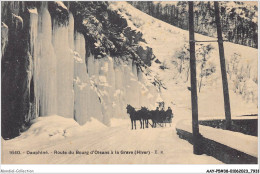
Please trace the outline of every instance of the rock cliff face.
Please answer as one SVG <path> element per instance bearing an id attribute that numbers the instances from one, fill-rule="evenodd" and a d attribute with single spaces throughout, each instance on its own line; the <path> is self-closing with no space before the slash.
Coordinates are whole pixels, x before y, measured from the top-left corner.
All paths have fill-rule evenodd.
<path id="1" fill-rule="evenodd" d="M 2 2 L 2 23 L 1 27 L 2 59 L 2 138 L 7 139 L 15 137 L 30 126 L 30 121 L 38 116 L 57 115 L 75 119 L 81 126 L 93 116 L 108 126 L 111 117 L 126 117 L 126 105 L 154 107 L 159 95 L 157 88 L 146 80 L 145 67 L 150 65 L 154 56 L 151 48 L 147 47 L 141 32 L 133 30 L 129 27 L 126 20 L 115 11 L 109 9 L 109 3 L 104 2 Z"/>
<path id="2" fill-rule="evenodd" d="M 2 45 L 2 63 L 1 67 L 2 71 L 2 133 L 3 137 L 8 137 L 17 136 L 20 128 L 22 130 L 29 122 L 29 121 L 35 117 L 35 112 L 32 108 L 35 103 L 32 73 L 32 58 L 30 54 L 30 44 L 29 37 L 30 39 L 29 27 L 30 15 L 28 11 L 23 11 L 24 3 L 16 3 L 10 2 L 10 5 L 2 4 L 2 29 L 5 28 L 2 31 Z"/>

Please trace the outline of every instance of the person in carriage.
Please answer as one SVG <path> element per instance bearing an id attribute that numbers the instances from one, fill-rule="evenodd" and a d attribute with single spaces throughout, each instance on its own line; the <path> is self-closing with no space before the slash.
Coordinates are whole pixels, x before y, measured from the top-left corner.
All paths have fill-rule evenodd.
<path id="1" fill-rule="evenodd" d="M 162 127 L 165 125 L 162 123 L 165 123 L 165 118 L 166 120 L 164 108 L 163 106 L 159 112 L 159 118 L 158 123 L 160 123 L 160 126 Z"/>
<path id="2" fill-rule="evenodd" d="M 168 109 L 166 111 L 166 119 L 167 123 L 170 123 L 170 127 L 171 126 L 173 115 L 172 111 L 170 107 L 168 107 Z"/>
<path id="3" fill-rule="evenodd" d="M 156 110 L 153 111 L 153 115 L 155 119 L 154 120 L 153 124 L 153 128 L 156 128 L 156 124 L 158 123 L 160 119 L 160 116 L 159 111 L 160 113 L 159 107 L 156 107 Z"/>

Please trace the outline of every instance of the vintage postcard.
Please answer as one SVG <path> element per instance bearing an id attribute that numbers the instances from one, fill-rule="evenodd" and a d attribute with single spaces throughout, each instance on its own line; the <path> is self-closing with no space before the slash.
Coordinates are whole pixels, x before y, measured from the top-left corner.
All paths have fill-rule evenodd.
<path id="1" fill-rule="evenodd" d="M 100 1 L 1 1 L 1 8 L 1 159 L 2 164 L 258 164 L 258 1 Z M 259 173 L 259 168 L 251 168 L 243 172 Z M 213 170 L 206 172 L 217 173 Z"/>

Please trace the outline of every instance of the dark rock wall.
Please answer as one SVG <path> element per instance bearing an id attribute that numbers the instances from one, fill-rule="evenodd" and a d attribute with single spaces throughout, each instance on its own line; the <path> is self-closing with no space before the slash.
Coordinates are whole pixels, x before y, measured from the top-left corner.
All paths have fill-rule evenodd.
<path id="1" fill-rule="evenodd" d="M 90 52 L 94 54 L 96 58 L 101 58 L 109 55 L 113 57 L 117 57 L 129 59 L 133 59 L 137 64 L 141 66 L 144 64 L 150 65 L 151 61 L 154 57 L 151 48 L 143 58 L 144 53 L 140 54 L 140 47 L 139 42 L 145 42 L 141 35 L 143 34 L 128 27 L 126 19 L 119 15 L 118 11 L 113 11 L 108 8 L 110 2 L 70 2 L 69 9 L 73 14 L 75 21 L 75 29 L 80 32 L 84 34 L 87 46 L 90 50 Z"/>
<path id="2" fill-rule="evenodd" d="M 2 76 L 1 75 L 2 99 L 2 108 L 1 112 L 2 120 L 1 124 L 2 138 L 12 138 L 19 135 L 23 131 L 25 130 L 29 123 L 31 119 L 35 118 L 35 109 L 33 109 L 35 105 L 34 92 L 31 88 L 33 82 L 31 74 L 32 70 L 32 60 L 31 56 L 29 52 L 29 42 L 30 38 L 29 31 L 29 12 L 27 11 L 23 2 L 2 2 L 2 14 L 4 10 L 4 15 L 2 15 L 2 20 L 8 27 L 8 42 L 6 46 L 5 51 L 2 58 L 1 66 L 1 70 Z"/>
<path id="3" fill-rule="evenodd" d="M 87 57 L 91 52 L 97 60 L 107 56 L 118 57 L 122 59 L 133 59 L 138 66 L 150 65 L 154 56 L 150 47 L 142 48 L 138 42 L 146 42 L 142 37 L 142 33 L 133 30 L 127 26 L 127 21 L 115 11 L 109 10 L 109 2 L 63 2 L 66 6 L 61 5 L 55 2 L 13 1 L 1 2 L 2 28 L 2 35 L 1 39 L 2 47 L 1 77 L 2 89 L 2 108 L 1 112 L 2 118 L 1 128 L 2 132 L 2 138 L 7 139 L 18 136 L 30 126 L 30 121 L 36 117 L 38 112 L 36 104 L 35 89 L 37 86 L 33 76 L 34 72 L 34 57 L 30 54 L 31 50 L 30 35 L 30 14 L 28 9 L 37 8 L 39 12 L 42 6 L 46 4 L 51 15 L 53 26 L 62 25 L 67 25 L 70 11 L 74 17 L 74 25 L 75 31 L 82 33 L 86 41 L 86 49 Z"/>

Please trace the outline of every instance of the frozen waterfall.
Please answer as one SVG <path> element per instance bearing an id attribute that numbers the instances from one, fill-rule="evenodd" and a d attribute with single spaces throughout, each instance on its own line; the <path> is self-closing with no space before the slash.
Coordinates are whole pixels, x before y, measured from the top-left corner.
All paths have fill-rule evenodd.
<path id="1" fill-rule="evenodd" d="M 150 108 L 154 108 L 156 99 L 159 95 L 154 86 L 148 85 L 143 81 L 146 77 L 138 69 L 135 63 L 130 60 L 124 61 L 119 58 L 106 57 L 101 59 L 95 59 L 91 53 L 87 58 L 85 45 L 87 42 L 82 34 L 74 31 L 74 19 L 72 14 L 69 14 L 69 20 L 68 25 L 58 25 L 51 17 L 47 7 L 47 3 L 43 3 L 40 10 L 34 9 L 30 9 L 30 52 L 32 56 L 33 64 L 33 70 L 32 74 L 34 82 L 36 100 L 37 116 L 58 115 L 69 118 L 74 118 L 81 126 L 93 117 L 108 125 L 111 117 L 127 117 L 126 106 L 128 103 L 137 108 L 142 106 L 146 106 Z"/>
<path id="2" fill-rule="evenodd" d="M 33 48 L 32 52 L 34 52 L 33 56 L 34 64 L 34 70 L 35 70 L 33 74 L 35 83 L 37 88 L 36 93 L 36 100 L 38 104 L 39 112 L 39 116 L 46 115 L 51 115 L 57 113 L 57 60 L 54 48 L 52 42 L 52 28 L 51 17 L 47 9 L 47 3 L 44 3 L 41 8 L 38 15 L 38 20 L 36 17 L 32 17 L 36 14 L 31 13 L 31 20 L 34 25 L 31 26 L 31 31 L 35 38 L 31 40 L 31 44 Z M 37 24 L 38 22 L 38 28 Z"/>

